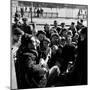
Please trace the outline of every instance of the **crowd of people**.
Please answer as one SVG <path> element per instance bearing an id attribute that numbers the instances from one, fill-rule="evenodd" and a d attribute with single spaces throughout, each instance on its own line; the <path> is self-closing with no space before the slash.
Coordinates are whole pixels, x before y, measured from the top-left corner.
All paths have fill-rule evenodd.
<path id="1" fill-rule="evenodd" d="M 51 29 L 49 24 L 45 24 L 43 30 L 37 30 L 37 33 L 36 31 L 36 27 L 34 23 L 31 24 L 31 26 L 27 24 L 28 18 L 22 18 L 22 25 L 20 22 L 20 17 L 19 19 L 17 15 L 14 19 L 14 23 L 15 22 L 12 26 L 11 34 L 12 50 L 12 57 L 15 63 L 16 76 L 17 80 L 17 84 L 19 89 L 24 88 L 22 89 L 31 88 L 36 88 L 49 87 L 61 85 L 62 77 L 64 81 L 65 80 L 64 85 L 75 84 L 86 84 L 87 82 L 86 75 L 87 77 L 87 68 L 87 27 L 83 25 L 83 20 L 77 21 L 77 25 L 73 22 L 71 22 L 71 24 L 68 29 L 65 26 L 65 22 L 62 22 L 59 27 L 58 24 L 56 20 L 54 21 L 53 26 Z M 68 76 L 66 80 L 63 77 L 63 76 Z M 56 85 L 58 81 L 59 84 L 57 85 Z M 30 27 L 32 26 L 33 28 Z"/>

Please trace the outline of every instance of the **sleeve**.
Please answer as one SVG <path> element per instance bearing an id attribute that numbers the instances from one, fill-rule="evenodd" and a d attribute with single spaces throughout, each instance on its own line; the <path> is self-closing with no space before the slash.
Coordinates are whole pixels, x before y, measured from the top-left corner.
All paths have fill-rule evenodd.
<path id="1" fill-rule="evenodd" d="M 36 61 L 33 61 L 29 56 L 27 63 L 28 68 L 34 72 L 39 72 L 44 73 L 43 67 L 42 69 L 40 65 L 41 64 L 36 64 Z"/>
<path id="2" fill-rule="evenodd" d="M 31 28 L 32 27 L 28 26 L 28 33 L 31 34 L 32 34 Z"/>

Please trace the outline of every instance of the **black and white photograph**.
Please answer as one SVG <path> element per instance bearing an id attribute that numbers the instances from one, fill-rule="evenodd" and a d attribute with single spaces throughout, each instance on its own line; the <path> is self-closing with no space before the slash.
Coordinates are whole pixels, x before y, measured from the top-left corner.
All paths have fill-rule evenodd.
<path id="1" fill-rule="evenodd" d="M 17 0 L 11 0 L 11 7 L 10 5 L 11 11 L 11 18 L 10 16 L 11 24 L 10 36 L 11 42 L 11 49 L 10 47 L 11 53 L 11 61 L 10 59 L 11 65 L 11 71 L 10 80 L 11 88 L 12 90 L 23 89 L 42 88 L 46 88 L 50 87 L 51 88 L 55 87 L 74 86 L 88 85 L 88 67 L 88 37 L 88 5 L 78 4 L 72 4 L 47 2 L 34 1 Z"/>

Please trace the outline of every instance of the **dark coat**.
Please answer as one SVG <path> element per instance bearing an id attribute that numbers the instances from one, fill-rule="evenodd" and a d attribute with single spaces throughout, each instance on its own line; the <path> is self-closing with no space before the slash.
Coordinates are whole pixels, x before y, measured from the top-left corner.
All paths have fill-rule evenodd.
<path id="1" fill-rule="evenodd" d="M 24 23 L 21 27 L 21 28 L 24 32 L 28 34 L 32 34 L 31 27 L 29 25 L 25 24 Z"/>

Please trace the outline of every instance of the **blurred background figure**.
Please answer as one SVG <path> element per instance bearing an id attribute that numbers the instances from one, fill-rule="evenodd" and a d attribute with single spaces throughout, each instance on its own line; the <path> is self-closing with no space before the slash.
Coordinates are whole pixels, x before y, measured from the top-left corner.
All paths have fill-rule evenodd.
<path id="1" fill-rule="evenodd" d="M 45 24 L 44 26 L 44 30 L 46 33 L 46 37 L 49 38 L 50 38 L 50 28 L 49 24 Z"/>
<path id="2" fill-rule="evenodd" d="M 32 34 L 31 28 L 29 24 L 28 26 L 28 19 L 26 18 L 22 18 L 23 23 L 21 27 L 23 29 L 21 30 L 25 32 L 23 33 Z"/>
<path id="3" fill-rule="evenodd" d="M 24 8 L 21 8 L 21 12 L 20 10 L 21 14 L 22 19 L 24 15 Z"/>
<path id="4" fill-rule="evenodd" d="M 76 32 L 77 32 L 75 25 L 75 24 L 76 23 L 72 22 L 68 30 L 71 30 L 72 32 L 74 38 Z"/>
<path id="5" fill-rule="evenodd" d="M 62 37 L 66 37 L 67 31 L 67 29 L 65 27 L 65 23 L 63 22 L 62 21 L 60 30 L 59 35 Z"/>
<path id="6" fill-rule="evenodd" d="M 58 23 L 55 19 L 53 25 L 55 26 L 51 28 L 53 29 L 57 29 L 55 30 L 59 33 L 60 32 L 60 28 L 58 27 Z"/>

